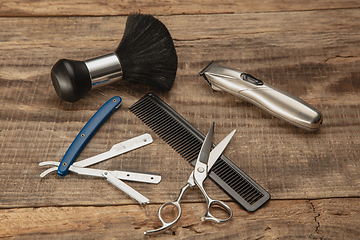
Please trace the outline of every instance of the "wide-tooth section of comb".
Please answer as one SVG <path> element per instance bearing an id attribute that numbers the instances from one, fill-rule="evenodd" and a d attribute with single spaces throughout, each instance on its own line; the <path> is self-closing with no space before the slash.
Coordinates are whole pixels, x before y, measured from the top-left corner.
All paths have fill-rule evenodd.
<path id="1" fill-rule="evenodd" d="M 249 184 L 247 180 L 240 175 L 238 174 L 222 160 L 218 159 L 215 165 L 213 166 L 212 171 L 217 175 L 225 182 L 236 192 L 241 196 L 250 204 L 252 204 L 259 200 L 260 198 L 264 196 L 261 192 L 256 189 L 253 185 Z"/>
<path id="2" fill-rule="evenodd" d="M 168 105 L 153 93 L 148 93 L 128 109 L 147 125 L 184 158 L 190 163 L 194 165 L 205 136 Z M 246 174 L 225 156 L 221 155 L 212 168 L 209 177 L 213 180 L 228 194 L 248 211 L 254 211 L 258 209 L 270 199 L 270 194 Z"/>

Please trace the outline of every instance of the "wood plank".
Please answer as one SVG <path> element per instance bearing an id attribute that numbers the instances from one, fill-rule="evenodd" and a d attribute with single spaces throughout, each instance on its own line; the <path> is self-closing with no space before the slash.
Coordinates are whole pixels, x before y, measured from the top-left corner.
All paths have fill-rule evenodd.
<path id="1" fill-rule="evenodd" d="M 360 203 L 359 198 L 344 199 L 302 200 L 283 201 L 275 200 L 271 201 L 263 208 L 254 213 L 249 213 L 241 209 L 235 203 L 229 203 L 234 212 L 233 218 L 226 223 L 218 224 L 199 221 L 204 212 L 204 203 L 182 204 L 183 210 L 182 216 L 173 228 L 159 235 L 148 237 L 150 239 L 278 239 L 358 239 L 360 232 L 358 228 L 359 224 Z M 159 204 L 143 207 L 132 205 L 123 206 L 87 207 L 52 207 L 0 210 L 0 237 L 20 239 L 123 239 L 144 239 L 143 232 L 161 226 L 156 214 Z"/>
<path id="2" fill-rule="evenodd" d="M 108 53 L 114 50 L 121 38 L 126 17 L 62 18 L 1 18 L 0 47 L 0 100 L 3 104 L 0 109 L 0 176 L 2 185 L 0 195 L 2 208 L 33 206 L 110 205 L 134 204 L 134 201 L 101 179 L 82 177 L 72 174 L 64 178 L 52 175 L 41 181 L 38 176 L 45 169 L 38 166 L 40 161 L 59 160 L 81 128 L 101 105 L 115 94 L 124 98 L 123 105 L 100 130 L 84 151 L 80 159 L 107 151 L 113 144 L 152 131 L 126 109 L 148 91 L 154 91 L 171 106 L 202 132 L 206 132 L 212 121 L 216 121 L 215 142 L 219 142 L 225 135 L 236 127 L 237 133 L 224 154 L 256 181 L 271 193 L 273 199 L 304 199 L 359 196 L 359 129 L 359 65 L 360 21 L 359 9 L 346 9 L 335 11 L 325 11 L 174 16 L 159 17 L 168 27 L 174 39 L 179 58 L 178 74 L 173 89 L 168 93 L 163 93 L 151 88 L 122 82 L 93 91 L 77 103 L 73 104 L 60 101 L 53 90 L 49 74 L 52 65 L 60 58 L 85 59 Z M 209 61 L 215 59 L 227 66 L 244 70 L 275 86 L 300 97 L 322 111 L 324 115 L 324 124 L 318 133 L 305 133 L 294 127 L 274 118 L 250 104 L 224 93 L 213 93 L 204 80 L 196 75 Z M 106 169 L 126 169 L 157 172 L 163 176 L 163 180 L 158 186 L 134 183 L 129 184 L 149 198 L 152 203 L 159 203 L 175 197 L 192 169 L 188 164 L 158 137 L 152 134 L 155 140 L 152 145 L 101 164 L 95 167 Z M 223 200 L 231 200 L 214 184 L 207 180 L 206 187 L 209 194 Z M 190 194 L 185 201 L 196 202 L 202 199 L 201 194 Z"/>
<path id="3" fill-rule="evenodd" d="M 313 10 L 330 9 L 359 8 L 359 3 L 354 1 L 344 0 L 340 1 L 328 0 L 312 2 L 302 0 L 300 1 L 293 0 L 281 1 L 274 0 L 266 1 L 255 0 L 251 1 L 235 1 L 225 0 L 220 2 L 212 0 L 204 2 L 200 0 L 188 1 L 169 1 L 165 0 L 157 1 L 145 1 L 147 0 L 127 1 L 89 0 L 51 0 L 47 1 L 27 0 L 19 0 L 13 1 L 7 0 L 3 0 L 0 6 L 0 16 L 90 16 L 127 15 L 134 12 L 139 12 L 148 13 L 156 15 L 202 14 L 236 13 L 257 12 L 277 12 Z"/>
<path id="4" fill-rule="evenodd" d="M 315 220 L 318 224 L 316 232 L 324 239 L 357 239 L 359 235 L 359 231 L 357 227 L 353 228 L 352 226 L 359 226 L 360 222 L 357 216 L 360 208 L 359 200 L 358 198 L 350 199 L 328 199 L 322 200 L 312 201 L 312 205 L 314 206 L 314 211 L 318 214 L 315 218 Z M 347 221 L 351 219 L 351 222 L 347 222 Z"/>

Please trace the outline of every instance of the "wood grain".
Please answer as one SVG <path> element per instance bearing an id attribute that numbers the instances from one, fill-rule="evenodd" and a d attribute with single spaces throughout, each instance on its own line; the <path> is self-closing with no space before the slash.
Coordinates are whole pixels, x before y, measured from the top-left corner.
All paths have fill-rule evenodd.
<path id="1" fill-rule="evenodd" d="M 351 48 L 348 42 L 359 43 L 360 37 L 347 29 L 359 21 L 356 9 L 337 11 L 337 20 L 344 24 L 325 32 L 324 27 L 335 24 L 336 20 L 327 18 L 329 13 L 322 11 L 315 14 L 307 12 L 296 13 L 201 16 L 182 16 L 162 17 L 174 37 L 179 59 L 179 70 L 173 89 L 168 93 L 157 92 L 165 101 L 201 131 L 205 132 L 212 121 L 216 121 L 215 143 L 236 127 L 238 132 L 225 153 L 232 161 L 269 191 L 274 199 L 312 198 L 357 196 L 359 183 L 358 173 L 359 129 L 358 92 L 358 49 Z M 53 90 L 48 74 L 53 63 L 59 58 L 85 59 L 110 52 L 115 48 L 118 33 L 110 33 L 110 29 L 122 26 L 126 17 L 103 17 L 87 19 L 80 18 L 70 19 L 59 18 L 25 19 L 9 18 L 1 20 L 17 29 L 6 45 L 9 49 L 2 50 L 2 56 L 13 55 L 0 60 L 7 71 L 3 76 L 2 100 L 7 103 L 2 109 L 2 165 L 5 170 L 2 201 L 4 206 L 80 204 L 107 204 L 109 199 L 101 198 L 102 191 L 93 192 L 94 185 L 114 193 L 113 187 L 100 180 L 73 175 L 60 180 L 54 175 L 40 181 L 38 176 L 43 169 L 37 166 L 40 161 L 60 159 L 78 132 L 95 111 L 108 99 L 114 95 L 119 95 L 124 98 L 123 106 L 105 125 L 94 138 L 84 152 L 83 158 L 104 152 L 117 142 L 151 131 L 126 109 L 143 95 L 153 89 L 123 82 L 91 92 L 78 103 L 72 104 L 59 101 Z M 210 59 L 216 59 L 230 67 L 240 68 L 307 101 L 322 111 L 325 120 L 322 129 L 316 134 L 305 133 L 271 116 L 250 104 L 224 93 L 213 93 L 197 73 Z M 184 172 L 191 171 L 190 166 L 158 137 L 153 145 L 108 162 L 108 169 L 128 168 L 144 171 L 157 171 L 163 175 L 165 183 L 155 186 L 140 184 L 133 185 L 156 202 L 162 201 L 169 191 L 170 186 L 180 187 L 184 181 Z M 109 194 L 110 203 L 132 202 L 120 194 Z M 94 28 L 103 33 L 93 38 L 89 34 Z M 59 193 L 63 193 L 65 200 L 70 192 L 76 195 L 67 203 Z M 30 23 L 34 23 L 33 31 L 22 34 Z M 216 186 L 210 186 L 210 193 L 220 194 Z M 324 23 L 309 28 L 316 19 Z M 8 177 L 10 173 L 21 176 L 14 180 Z M 271 23 L 266 23 L 267 15 L 273 15 Z M 308 22 L 296 23 L 299 18 L 308 19 Z M 235 28 L 235 23 L 248 22 Z M 281 25 L 284 20 L 292 24 Z M 65 28 L 70 22 L 74 24 L 69 28 Z M 198 89 L 197 94 L 193 94 L 192 89 Z M 211 17 L 214 24 L 207 24 Z M 57 27 L 49 27 L 55 21 Z M 21 44 L 23 49 L 14 49 Z M 192 27 L 191 22 L 200 23 Z M 63 181 L 70 181 L 63 187 Z M 16 188 L 22 185 L 21 192 Z M 64 29 L 62 35 L 58 29 Z M 75 190 L 68 186 L 77 186 Z M 219 195 L 228 200 L 226 195 Z M 254 40 L 249 41 L 250 34 Z"/>
<path id="2" fill-rule="evenodd" d="M 275 200 L 271 201 L 263 208 L 254 213 L 248 213 L 242 210 L 234 203 L 230 203 L 231 208 L 235 211 L 232 219 L 225 224 L 220 225 L 212 223 L 199 221 L 204 211 L 204 203 L 182 204 L 183 210 L 182 216 L 175 226 L 159 235 L 146 237 L 146 239 L 275 239 L 358 239 L 360 232 L 358 228 L 360 222 L 357 217 L 360 212 L 359 199 L 347 199 L 315 200 L 312 201 L 302 200 L 283 201 Z M 132 205 L 125 206 L 83 207 L 52 207 L 3 210 L 0 215 L 0 223 L 8 227 L 0 230 L 0 237 L 20 239 L 48 239 L 56 236 L 60 239 L 144 239 L 144 232 L 161 226 L 156 214 L 158 205 L 150 205 L 145 208 Z"/>
<path id="3" fill-rule="evenodd" d="M 234 219 L 222 226 L 199 222 L 205 206 L 201 193 L 196 189 L 188 191 L 184 198 L 184 214 L 177 227 L 158 238 L 195 239 L 357 239 L 359 234 L 358 225 L 360 177 L 359 151 L 360 143 L 359 104 L 360 80 L 360 16 L 358 3 L 350 1 L 323 1 L 307 4 L 303 1 L 290 1 L 242 2 L 234 3 L 211 1 L 205 4 L 200 1 L 186 2 L 110 1 L 30 1 L 1 1 L 0 10 L 0 137 L 0 237 L 13 239 L 64 239 L 143 238 L 142 231 L 159 227 L 156 213 L 160 204 L 175 198 L 192 170 L 191 166 L 127 109 L 147 92 L 153 91 L 204 134 L 212 122 L 216 121 L 214 142 L 217 143 L 235 128 L 237 132 L 224 154 L 270 193 L 273 200 L 253 214 L 246 212 L 209 179 L 204 184 L 210 196 L 230 203 L 235 214 Z M 127 13 L 137 11 L 155 14 L 168 28 L 174 40 L 179 62 L 177 75 L 173 89 L 165 93 L 151 87 L 129 83 L 124 81 L 94 90 L 74 104 L 61 101 L 56 95 L 50 79 L 51 66 L 60 58 L 83 60 L 113 52 L 122 38 Z M 113 170 L 120 169 L 154 172 L 162 174 L 162 181 L 159 185 L 127 183 L 150 199 L 151 204 L 143 208 L 103 179 L 70 174 L 62 179 L 53 173 L 42 180 L 38 175 L 47 168 L 37 166 L 40 161 L 60 161 L 72 141 L 84 125 L 102 104 L 115 95 L 123 97 L 123 105 L 103 126 L 80 155 L 79 160 L 107 151 L 112 145 L 147 132 L 155 139 L 150 145 L 94 166 L 94 168 Z M 274 86 L 301 98 L 320 110 L 324 117 L 323 125 L 317 133 L 307 133 L 271 116 L 253 105 L 225 93 L 214 92 L 198 74 L 213 59 L 226 66 L 243 70 Z"/>
<path id="4" fill-rule="evenodd" d="M 210 0 L 205 2 L 200 0 L 188 1 L 168 1 L 164 0 L 156 1 L 139 0 L 133 1 L 86 0 L 50 0 L 45 2 L 36 0 L 17 0 L 13 1 L 7 0 L 3 0 L 0 6 L 0 14 L 3 16 L 90 16 L 127 15 L 134 12 L 149 13 L 155 15 L 203 14 L 243 13 L 248 12 L 279 12 L 312 10 L 354 8 L 359 8 L 360 3 L 352 1 L 340 1 L 328 0 L 312 2 L 301 0 L 290 0 L 282 1 L 272 0 L 264 2 L 259 0 L 247 1 L 235 1 L 225 0 L 220 2 L 215 0 Z"/>

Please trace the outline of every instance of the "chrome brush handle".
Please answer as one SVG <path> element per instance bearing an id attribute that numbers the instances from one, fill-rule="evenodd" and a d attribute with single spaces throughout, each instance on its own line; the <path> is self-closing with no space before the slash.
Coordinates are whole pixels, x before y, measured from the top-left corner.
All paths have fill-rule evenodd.
<path id="1" fill-rule="evenodd" d="M 59 97 L 65 101 L 76 102 L 92 89 L 112 83 L 115 81 L 119 80 L 122 75 L 122 70 L 119 59 L 115 53 L 105 55 L 84 61 L 77 61 L 66 59 L 61 59 L 55 63 L 51 71 L 51 76 L 54 87 Z"/>
<path id="2" fill-rule="evenodd" d="M 109 54 L 98 57 L 84 61 L 89 71 L 91 79 L 92 87 L 93 88 L 94 88 L 106 85 L 114 82 L 120 79 L 121 76 L 123 75 L 121 65 L 119 60 L 116 54 L 114 53 L 110 53 L 112 54 Z"/>

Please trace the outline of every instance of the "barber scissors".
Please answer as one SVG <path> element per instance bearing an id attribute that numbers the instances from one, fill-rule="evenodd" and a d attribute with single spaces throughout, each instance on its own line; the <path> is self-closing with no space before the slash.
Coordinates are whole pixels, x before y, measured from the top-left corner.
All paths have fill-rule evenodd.
<path id="1" fill-rule="evenodd" d="M 214 123 L 213 123 L 203 143 L 196 162 L 195 167 L 188 180 L 185 186 L 181 188 L 180 193 L 178 197 L 175 201 L 165 203 L 159 208 L 158 212 L 158 216 L 163 226 L 161 228 L 144 232 L 144 234 L 153 234 L 158 233 L 174 225 L 179 219 L 181 215 L 181 210 L 180 201 L 185 191 L 190 187 L 197 186 L 201 191 L 206 200 L 207 208 L 205 215 L 200 219 L 203 221 L 212 221 L 218 223 L 224 222 L 230 220 L 233 214 L 231 209 L 228 205 L 221 201 L 215 200 L 209 197 L 204 188 L 203 183 L 206 179 L 211 168 L 220 156 L 228 144 L 234 134 L 236 130 L 234 130 L 226 137 L 211 151 L 213 134 L 214 134 Z M 162 209 L 169 205 L 174 205 L 178 210 L 178 215 L 174 221 L 168 222 L 164 221 L 161 215 Z M 215 205 L 220 206 L 222 210 L 228 214 L 228 218 L 224 219 L 219 219 L 213 216 L 210 212 L 210 208 Z"/>

